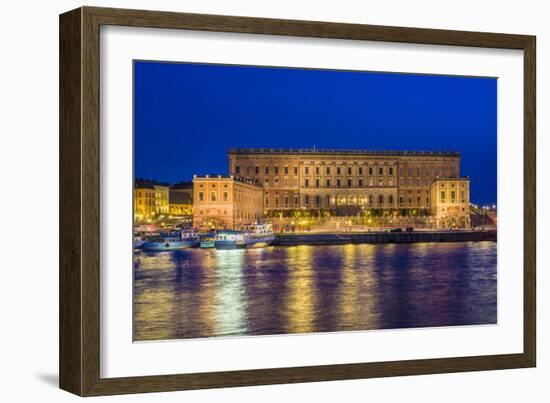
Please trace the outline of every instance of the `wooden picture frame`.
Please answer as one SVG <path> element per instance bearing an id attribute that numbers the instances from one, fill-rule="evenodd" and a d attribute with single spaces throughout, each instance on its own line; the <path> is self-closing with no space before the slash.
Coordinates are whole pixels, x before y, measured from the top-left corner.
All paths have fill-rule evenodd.
<path id="1" fill-rule="evenodd" d="M 535 36 L 318 22 L 102 8 L 83 7 L 60 15 L 60 346 L 60 388 L 84 396 L 288 383 L 320 381 L 532 367 L 536 365 L 536 289 L 535 285 L 536 227 L 535 209 L 536 205 L 535 86 Z M 523 354 L 512 354 L 300 367 L 117 378 L 100 378 L 100 280 L 99 276 L 100 216 L 99 78 L 100 30 L 101 25 L 112 25 L 327 38 L 524 50 L 524 269 L 524 303 Z"/>

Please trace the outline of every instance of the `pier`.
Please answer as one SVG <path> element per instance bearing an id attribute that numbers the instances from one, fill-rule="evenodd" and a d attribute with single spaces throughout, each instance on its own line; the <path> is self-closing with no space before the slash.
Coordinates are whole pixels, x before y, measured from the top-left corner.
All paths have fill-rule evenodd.
<path id="1" fill-rule="evenodd" d="M 497 241 L 497 230 L 486 230 L 484 231 L 429 231 L 407 232 L 372 232 L 350 233 L 311 233 L 289 234 L 278 234 L 273 244 L 283 246 L 306 245 L 330 245 L 353 244 L 407 243 L 436 242 L 464 242 Z"/>

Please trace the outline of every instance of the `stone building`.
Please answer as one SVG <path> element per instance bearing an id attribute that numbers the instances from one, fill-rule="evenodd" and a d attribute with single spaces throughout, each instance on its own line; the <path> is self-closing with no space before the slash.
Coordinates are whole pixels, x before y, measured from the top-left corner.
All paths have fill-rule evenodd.
<path id="1" fill-rule="evenodd" d="M 432 202 L 431 209 L 431 214 L 434 218 L 436 228 L 441 229 L 467 229 L 471 228 L 470 215 L 469 190 L 469 178 L 465 177 L 437 177 L 431 185 L 431 198 Z"/>
<path id="2" fill-rule="evenodd" d="M 338 150 L 298 149 L 249 149 L 230 149 L 228 153 L 230 174 L 257 181 L 265 188 L 264 200 L 265 210 L 269 210 L 334 208 L 344 206 L 384 209 L 419 209 L 430 210 L 431 185 L 438 176 L 460 176 L 460 154 L 455 152 Z"/>
<path id="3" fill-rule="evenodd" d="M 200 229 L 239 229 L 242 225 L 254 223 L 263 218 L 264 212 L 263 196 L 264 191 L 261 185 L 256 181 L 232 175 L 231 176 L 215 175 L 199 176 L 195 175 L 193 181 L 194 194 L 193 199 L 194 206 L 193 217 L 194 226 Z"/>
<path id="4" fill-rule="evenodd" d="M 136 179 L 134 187 L 134 217 L 137 221 L 150 219 L 158 215 L 169 213 L 169 188 L 167 184 L 144 180 Z"/>

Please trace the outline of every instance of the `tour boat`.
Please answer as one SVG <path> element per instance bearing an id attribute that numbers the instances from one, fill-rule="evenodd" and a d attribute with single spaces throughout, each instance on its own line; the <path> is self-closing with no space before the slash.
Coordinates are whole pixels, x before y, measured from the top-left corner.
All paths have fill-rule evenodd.
<path id="1" fill-rule="evenodd" d="M 179 231 L 174 231 L 159 235 L 154 237 L 148 238 L 142 247 L 144 250 L 155 251 L 164 251 L 175 250 L 198 247 L 200 243 L 199 233 L 193 229 L 183 229 Z"/>
<path id="2" fill-rule="evenodd" d="M 273 233 L 271 224 L 252 224 L 254 225 L 245 226 L 242 231 L 231 231 L 227 230 L 223 231 L 219 231 L 216 235 L 214 243 L 216 249 L 239 249 L 259 247 L 264 247 L 270 245 L 275 238 Z"/>

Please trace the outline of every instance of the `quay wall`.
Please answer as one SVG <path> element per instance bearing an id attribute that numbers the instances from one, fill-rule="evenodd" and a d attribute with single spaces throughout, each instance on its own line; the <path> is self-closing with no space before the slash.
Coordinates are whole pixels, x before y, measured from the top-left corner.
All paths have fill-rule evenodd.
<path id="1" fill-rule="evenodd" d="M 370 244 L 389 243 L 409 243 L 432 242 L 464 242 L 497 241 L 497 230 L 490 230 L 488 231 L 422 231 L 409 233 L 405 232 L 400 233 L 382 232 L 344 233 L 330 233 L 286 234 L 277 235 L 273 244 L 283 246 L 306 245 L 318 245 L 359 244 L 366 243 Z"/>

